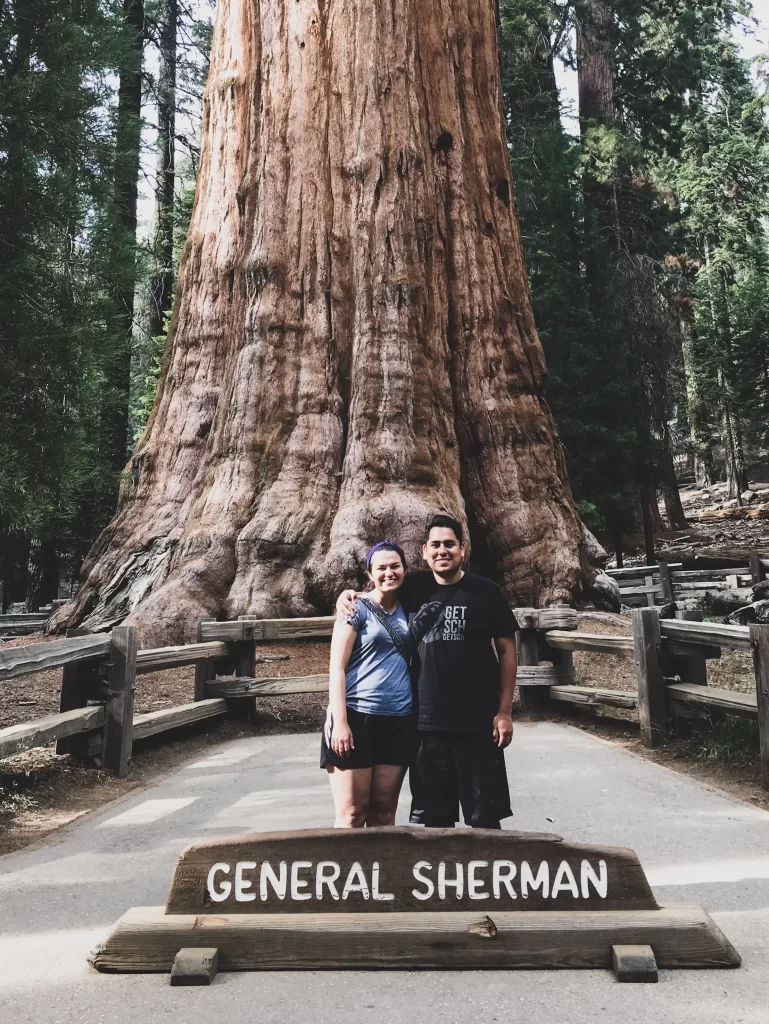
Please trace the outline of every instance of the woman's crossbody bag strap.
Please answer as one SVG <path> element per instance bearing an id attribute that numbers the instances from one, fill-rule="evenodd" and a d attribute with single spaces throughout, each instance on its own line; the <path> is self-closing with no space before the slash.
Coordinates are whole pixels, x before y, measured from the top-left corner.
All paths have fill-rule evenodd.
<path id="1" fill-rule="evenodd" d="M 400 633 L 394 628 L 390 619 L 386 612 L 378 604 L 363 597 L 359 597 L 369 611 L 374 615 L 387 631 L 395 646 L 398 652 L 403 658 L 406 663 L 407 667 L 411 668 L 411 663 L 413 651 L 408 643 Z"/>

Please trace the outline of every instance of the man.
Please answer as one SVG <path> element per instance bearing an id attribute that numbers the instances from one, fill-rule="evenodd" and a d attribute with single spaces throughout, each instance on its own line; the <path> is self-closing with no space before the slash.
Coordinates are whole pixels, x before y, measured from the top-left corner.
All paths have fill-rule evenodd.
<path id="1" fill-rule="evenodd" d="M 500 819 L 512 814 L 503 753 L 514 733 L 511 715 L 517 669 L 515 639 L 518 624 L 501 589 L 490 580 L 464 571 L 465 548 L 461 523 L 447 515 L 434 516 L 426 526 L 422 555 L 432 571 L 407 574 L 400 596 L 419 646 L 420 662 L 418 689 L 418 751 L 410 773 L 412 796 L 411 822 L 434 827 L 453 827 L 458 820 L 460 804 L 466 824 L 476 827 L 500 829 Z M 355 593 L 346 590 L 337 602 L 340 614 L 350 614 Z"/>

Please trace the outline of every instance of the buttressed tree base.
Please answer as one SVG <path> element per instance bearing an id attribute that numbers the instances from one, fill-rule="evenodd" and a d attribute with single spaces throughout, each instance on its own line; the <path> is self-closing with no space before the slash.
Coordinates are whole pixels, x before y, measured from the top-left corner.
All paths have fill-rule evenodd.
<path id="1" fill-rule="evenodd" d="M 424 521 L 438 509 L 466 521 L 479 564 L 494 565 L 508 595 L 530 606 L 570 599 L 583 573 L 581 529 L 544 390 L 545 363 L 532 318 L 504 135 L 494 2 L 490 0 L 388 0 L 366 5 L 343 0 L 219 0 L 204 111 L 203 148 L 194 210 L 180 270 L 175 306 L 154 409 L 125 471 L 118 512 L 90 552 L 77 598 L 53 618 L 53 629 L 131 617 L 146 642 L 190 639 L 198 617 L 311 615 L 327 609 L 338 591 L 362 570 L 362 552 L 373 538 L 397 537 L 416 561 Z"/>

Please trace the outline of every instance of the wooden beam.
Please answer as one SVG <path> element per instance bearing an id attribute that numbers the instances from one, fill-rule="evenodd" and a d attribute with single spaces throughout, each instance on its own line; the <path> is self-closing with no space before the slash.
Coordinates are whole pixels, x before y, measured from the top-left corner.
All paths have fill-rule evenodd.
<path id="1" fill-rule="evenodd" d="M 559 631 L 546 633 L 546 641 L 550 647 L 573 651 L 586 651 L 598 653 L 623 654 L 634 650 L 632 636 L 595 634 L 576 632 Z"/>
<path id="2" fill-rule="evenodd" d="M 724 625 L 717 623 L 691 622 L 668 619 L 662 619 L 660 623 L 660 629 L 663 637 L 683 642 L 693 642 L 699 644 L 751 651 L 749 628 L 740 626 Z"/>
<path id="3" fill-rule="evenodd" d="M 519 665 L 517 675 L 517 685 L 522 686 L 539 686 L 568 685 L 574 681 L 574 671 L 564 671 L 559 665 L 537 665 L 533 666 Z"/>
<path id="4" fill-rule="evenodd" d="M 629 983 L 658 983 L 658 970 L 656 961 L 651 945 L 612 945 L 612 969 L 618 982 Z"/>
<path id="5" fill-rule="evenodd" d="M 228 651 L 227 644 L 220 641 L 213 641 L 205 643 L 197 643 L 179 646 L 140 650 L 137 654 L 137 673 L 141 674 L 179 666 L 196 664 L 202 660 L 227 657 Z"/>
<path id="6" fill-rule="evenodd" d="M 681 644 L 676 641 L 664 640 L 664 648 L 672 673 L 678 675 L 682 683 L 689 683 L 703 686 L 707 686 L 707 664 L 704 648 L 698 645 L 691 645 Z M 680 621 L 702 621 L 702 613 L 698 611 L 676 611 L 676 619 Z"/>
<path id="7" fill-rule="evenodd" d="M 121 778 L 128 774 L 132 748 L 133 711 L 138 643 L 138 632 L 136 626 L 117 626 L 112 629 L 110 649 L 110 659 L 102 756 L 102 761 L 105 768 Z"/>
<path id="8" fill-rule="evenodd" d="M 91 706 L 82 708 L 76 708 L 62 713 L 50 715 L 36 720 L 11 726 L 0 730 L 0 758 L 8 757 L 15 753 L 36 747 L 45 746 L 52 742 L 101 728 L 105 719 L 105 712 L 103 706 Z"/>
<path id="9" fill-rule="evenodd" d="M 227 711 L 226 701 L 219 699 L 204 699 L 196 702 L 135 716 L 133 722 L 133 741 L 142 740 L 154 735 L 201 721 L 207 719 L 225 715 Z"/>
<path id="10" fill-rule="evenodd" d="M 28 674 L 60 667 L 75 661 L 108 653 L 110 646 L 110 634 L 88 634 L 90 635 L 39 643 L 0 651 L 0 681 L 12 679 Z"/>
<path id="11" fill-rule="evenodd" d="M 528 668 L 536 668 L 539 664 L 539 634 L 535 628 L 520 629 L 516 635 L 518 671 Z M 519 691 L 519 699 L 521 708 L 526 711 L 540 710 L 545 707 L 549 698 L 547 690 L 539 692 L 534 688 L 530 688 L 525 685 Z"/>
<path id="12" fill-rule="evenodd" d="M 766 577 L 766 570 L 762 561 L 759 555 L 752 555 L 750 558 L 750 564 L 749 569 L 751 576 L 751 580 L 754 585 L 763 581 Z"/>
<path id="13" fill-rule="evenodd" d="M 104 656 L 70 662 L 62 667 L 59 709 L 60 713 L 87 706 L 89 699 L 96 698 L 99 685 L 99 672 Z M 70 755 L 83 760 L 88 756 L 88 739 L 83 736 L 74 735 L 58 738 L 55 751 L 59 755 Z M 80 628 L 67 629 L 66 637 L 94 635 L 88 629 Z"/>
<path id="14" fill-rule="evenodd" d="M 612 690 L 607 688 L 587 687 L 572 685 L 565 686 L 553 686 L 550 690 L 550 698 L 557 701 L 589 706 L 611 706 L 630 709 L 639 707 L 636 691 L 626 691 Z"/>
<path id="15" fill-rule="evenodd" d="M 171 971 L 170 982 L 172 986 L 206 986 L 211 984 L 215 978 L 218 970 L 218 949 L 214 947 L 206 948 L 186 948 L 180 949 L 175 958 Z"/>
<path id="16" fill-rule="evenodd" d="M 642 576 L 658 571 L 658 566 L 643 565 L 645 566 L 636 566 L 624 567 L 621 569 L 606 569 L 606 573 L 616 579 L 619 579 L 636 576 Z M 670 569 L 680 569 L 683 563 L 668 563 Z"/>
<path id="17" fill-rule="evenodd" d="M 215 669 L 213 661 L 207 658 L 206 659 L 197 661 L 195 665 L 194 686 L 194 700 L 199 701 L 204 700 L 206 696 L 205 689 L 207 681 L 215 676 Z M 196 628 L 196 638 L 199 645 L 204 639 L 204 629 L 208 622 L 214 620 L 198 620 Z M 225 656 L 228 650 L 225 641 L 207 641 L 210 643 L 222 643 L 224 647 Z"/>
<path id="18" fill-rule="evenodd" d="M 220 678 L 206 682 L 206 697 L 231 699 L 241 697 L 254 697 L 323 692 L 328 692 L 328 673 L 301 677 L 278 677 L 257 679 L 251 678 Z"/>
<path id="19" fill-rule="evenodd" d="M 634 651 L 641 741 L 648 747 L 656 747 L 668 734 L 668 719 L 666 703 L 666 686 L 662 668 L 661 653 L 660 618 L 656 608 L 633 609 L 632 616 Z"/>
<path id="20" fill-rule="evenodd" d="M 661 594 L 662 590 L 661 585 L 652 583 L 651 578 L 647 578 L 647 582 L 642 586 L 620 587 L 620 593 L 622 597 L 631 596 L 647 596 L 653 599 L 654 595 Z"/>
<path id="21" fill-rule="evenodd" d="M 701 685 L 686 683 L 671 683 L 667 685 L 667 696 L 694 708 L 700 708 L 711 711 L 719 711 L 749 718 L 756 718 L 757 714 L 756 695 Z"/>
<path id="22" fill-rule="evenodd" d="M 736 967 L 741 963 L 738 953 L 705 911 L 687 903 L 654 910 L 604 911 L 492 911 L 469 911 L 366 913 L 221 914 L 214 906 L 209 914 L 166 914 L 164 907 L 136 907 L 124 915 L 88 960 L 98 971 L 169 971 L 180 948 L 213 946 L 219 949 L 219 970 L 335 969 L 562 968 L 609 968 L 611 945 L 652 945 L 659 967 Z"/>
<path id="23" fill-rule="evenodd" d="M 331 637 L 335 620 L 335 616 L 306 618 L 262 620 L 247 618 L 226 622 L 218 622 L 208 621 L 203 623 L 201 640 L 243 641 L 248 640 L 277 640 L 322 637 Z"/>
<path id="24" fill-rule="evenodd" d="M 769 789 L 769 625 L 759 624 L 752 624 L 749 628 L 756 684 L 757 713 L 759 728 L 761 768 L 762 782 L 765 788 Z"/>
<path id="25" fill-rule="evenodd" d="M 661 591 L 663 603 L 670 603 L 673 599 L 671 573 L 668 562 L 660 559 L 658 563 Z"/>

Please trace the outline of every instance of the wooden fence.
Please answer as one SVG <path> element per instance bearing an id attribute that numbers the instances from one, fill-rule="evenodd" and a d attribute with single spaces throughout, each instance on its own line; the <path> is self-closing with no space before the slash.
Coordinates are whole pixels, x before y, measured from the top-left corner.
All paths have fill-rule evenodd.
<path id="1" fill-rule="evenodd" d="M 646 565 L 606 570 L 608 574 L 619 584 L 622 603 L 629 606 L 666 604 L 678 600 L 703 597 L 709 594 L 744 589 L 746 604 L 750 602 L 750 587 L 766 578 L 769 560 L 753 554 L 748 564 L 725 568 L 688 570 L 683 568 L 682 563 L 672 563 L 662 560 L 655 565 Z"/>
<path id="2" fill-rule="evenodd" d="M 203 720 L 229 714 L 241 718 L 261 696 L 326 692 L 328 675 L 255 678 L 258 644 L 275 640 L 331 637 L 334 617 L 304 619 L 199 621 L 196 644 L 138 651 L 136 628 L 118 625 L 110 634 L 85 634 L 75 629 L 64 639 L 0 651 L 0 681 L 54 668 L 62 668 L 60 713 L 0 730 L 0 758 L 55 741 L 57 752 L 97 758 L 119 777 L 127 773 L 133 742 Z M 632 610 L 632 635 L 578 633 L 579 613 L 563 606 L 545 609 L 515 609 L 521 628 L 518 639 L 520 693 L 523 707 L 538 708 L 553 702 L 638 709 L 642 742 L 653 747 L 666 737 L 676 716 L 689 718 L 727 714 L 757 719 L 759 725 L 762 779 L 769 789 L 769 625 L 734 626 L 702 622 L 694 612 L 682 612 L 677 619 L 662 619 L 655 607 Z M 193 702 L 145 714 L 133 715 L 136 675 L 184 665 L 195 665 Z M 573 665 L 573 651 L 634 656 L 637 688 L 632 692 L 577 685 Z M 707 661 L 720 656 L 723 648 L 752 652 L 757 692 L 749 694 L 707 686 Z"/>
<path id="3" fill-rule="evenodd" d="M 747 627 L 703 622 L 697 612 L 679 612 L 677 619 L 661 619 L 658 609 L 647 607 L 632 610 L 632 635 L 578 633 L 579 614 L 571 611 L 572 620 L 554 629 L 548 619 L 549 609 L 531 612 L 520 622 L 525 627 L 519 635 L 519 657 L 523 666 L 519 682 L 523 707 L 542 708 L 552 701 L 591 706 L 608 706 L 637 709 L 639 716 L 642 743 L 653 748 L 669 735 L 674 718 L 717 717 L 726 713 L 759 721 L 762 784 L 769 789 L 769 625 L 754 624 Z M 631 692 L 597 687 L 576 685 L 572 660 L 575 651 L 632 656 L 635 664 L 636 690 Z M 723 648 L 752 653 L 756 687 L 755 693 L 745 693 L 708 686 L 707 662 L 720 656 Z"/>
<path id="4" fill-rule="evenodd" d="M 258 657 L 255 642 L 306 637 L 331 637 L 334 617 L 308 619 L 268 620 L 243 619 L 229 622 L 201 621 L 198 625 L 198 643 L 139 651 L 136 627 L 117 626 L 109 633 L 92 634 L 74 629 L 63 639 L 0 651 L 0 685 L 6 680 L 61 667 L 60 713 L 0 730 L 0 758 L 56 741 L 56 753 L 100 758 L 103 765 L 119 777 L 127 774 L 133 742 L 193 723 L 230 714 L 240 718 L 260 696 L 327 691 L 328 675 L 288 678 L 253 678 Z M 136 675 L 186 665 L 195 665 L 194 699 L 190 703 L 145 714 L 133 715 Z"/>

